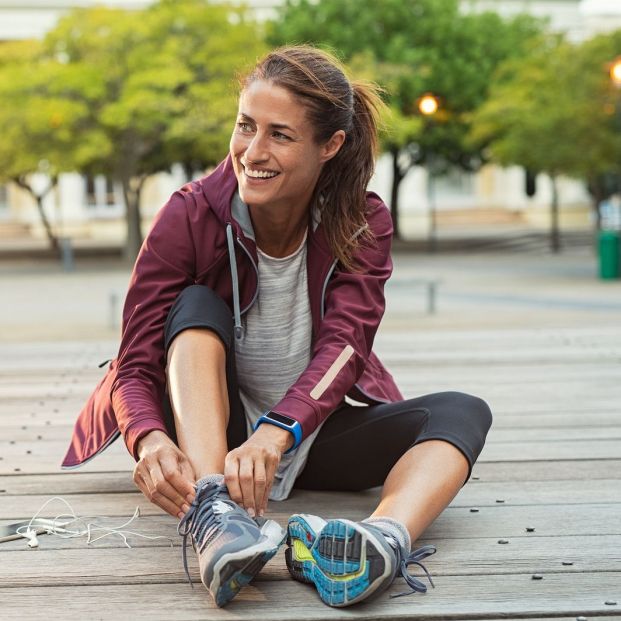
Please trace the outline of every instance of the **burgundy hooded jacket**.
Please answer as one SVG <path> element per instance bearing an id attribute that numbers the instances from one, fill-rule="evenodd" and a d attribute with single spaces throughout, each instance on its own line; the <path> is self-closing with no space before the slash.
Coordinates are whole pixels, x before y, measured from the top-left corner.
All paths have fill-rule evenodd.
<path id="1" fill-rule="evenodd" d="M 237 182 L 231 161 L 228 157 L 215 171 L 175 192 L 158 214 L 138 256 L 131 278 L 123 312 L 122 338 L 118 354 L 78 416 L 70 446 L 62 464 L 64 468 L 76 467 L 89 460 L 122 435 L 130 453 L 137 459 L 138 440 L 154 429 L 166 432 L 162 407 L 166 387 L 164 337 L 164 324 L 175 299 L 185 287 L 196 284 L 206 285 L 222 297 L 232 310 L 237 330 L 241 329 L 240 317 L 253 305 L 258 292 L 257 249 L 251 234 L 232 215 L 231 204 L 237 190 Z M 390 255 L 392 223 L 389 211 L 377 195 L 368 192 L 368 222 L 376 243 L 362 245 L 355 257 L 360 269 L 353 274 L 341 269 L 331 252 L 321 224 L 309 228 L 307 254 L 308 289 L 312 318 L 312 356 L 307 368 L 272 409 L 295 419 L 301 424 L 304 438 L 313 432 L 347 396 L 367 404 L 399 401 L 402 397 L 393 379 L 372 351 L 373 341 L 385 308 L 384 285 L 393 270 Z"/>

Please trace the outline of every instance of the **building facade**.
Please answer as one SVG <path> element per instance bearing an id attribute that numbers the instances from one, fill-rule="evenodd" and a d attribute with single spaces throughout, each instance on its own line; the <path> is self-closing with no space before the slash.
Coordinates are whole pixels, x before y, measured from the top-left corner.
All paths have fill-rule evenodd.
<path id="1" fill-rule="evenodd" d="M 405 236 L 419 237 L 427 234 L 431 200 L 440 213 L 467 220 L 473 210 L 485 210 L 517 215 L 532 225 L 546 225 L 551 194 L 550 181 L 543 174 L 538 177 L 536 195 L 530 198 L 525 193 L 525 175 L 522 169 L 488 166 L 475 175 L 457 171 L 432 182 L 424 168 L 413 168 L 402 183 L 400 197 L 401 226 Z M 123 234 L 123 210 L 121 189 L 104 177 L 89 178 L 75 173 L 63 174 L 56 188 L 45 197 L 44 207 L 57 232 L 62 236 L 89 237 L 112 242 L 121 241 Z M 621 0 L 462 0 L 461 7 L 464 12 L 493 10 L 507 17 L 524 12 L 549 19 L 549 29 L 566 33 L 573 41 L 580 41 L 596 33 L 621 27 Z M 55 25 L 60 16 L 73 8 L 102 4 L 94 0 L 0 0 L 0 40 L 35 38 L 42 36 Z M 0 186 L 0 227 L 30 232 L 33 236 L 44 236 L 34 201 L 30 196 L 12 184 Z M 585 227 L 589 225 L 589 198 L 583 184 L 566 178 L 559 184 L 565 226 Z M 155 175 L 146 182 L 142 198 L 142 208 L 146 221 L 150 220 L 172 192 L 185 181 L 180 167 L 169 174 Z M 380 159 L 370 187 L 386 198 L 390 195 L 391 163 L 386 155 Z M 282 0 L 252 0 L 247 2 L 261 19 L 271 17 Z M 150 4 L 150 0 L 105 0 L 104 4 L 130 10 L 140 9 Z M 33 183 L 42 189 L 48 182 L 44 173 L 33 177 Z"/>

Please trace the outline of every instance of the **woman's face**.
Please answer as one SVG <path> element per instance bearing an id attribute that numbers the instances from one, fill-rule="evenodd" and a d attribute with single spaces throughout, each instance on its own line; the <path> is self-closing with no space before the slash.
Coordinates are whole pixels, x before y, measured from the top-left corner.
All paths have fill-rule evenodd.
<path id="1" fill-rule="evenodd" d="M 258 80 L 253 82 L 241 93 L 237 120 L 230 144 L 230 151 L 242 201 L 256 208 L 282 209 L 289 212 L 293 209 L 306 209 L 324 163 L 336 154 L 344 139 L 344 131 L 337 132 L 325 145 L 317 145 L 314 139 L 313 129 L 307 118 L 305 107 L 287 90 L 270 82 Z"/>

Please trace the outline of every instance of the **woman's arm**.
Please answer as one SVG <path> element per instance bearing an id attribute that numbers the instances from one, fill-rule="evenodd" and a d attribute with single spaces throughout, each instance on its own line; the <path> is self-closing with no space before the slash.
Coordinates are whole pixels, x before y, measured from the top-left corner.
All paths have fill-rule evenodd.
<path id="1" fill-rule="evenodd" d="M 155 218 L 152 228 L 143 244 L 132 273 L 123 311 L 122 337 L 117 360 L 117 374 L 111 390 L 112 401 L 118 425 L 130 453 L 138 460 L 137 443 L 144 435 L 156 429 L 166 432 L 162 410 L 162 402 L 166 383 L 165 376 L 164 326 L 169 312 L 176 298 L 183 289 L 194 282 L 195 254 L 186 203 L 190 199 L 187 193 L 180 191 L 175 193 Z"/>
<path id="2" fill-rule="evenodd" d="M 129 451 L 137 461 L 133 480 L 146 497 L 172 515 L 178 517 L 186 511 L 193 497 L 195 477 L 190 462 L 168 436 L 162 410 L 162 404 L 166 382 L 165 372 L 164 327 L 169 311 L 180 292 L 194 282 L 195 255 L 187 204 L 192 200 L 189 192 L 180 191 L 175 193 L 155 218 L 152 228 L 143 244 L 133 270 L 123 312 L 122 337 L 117 360 L 117 374 L 111 390 L 111 398 L 118 425 Z"/>

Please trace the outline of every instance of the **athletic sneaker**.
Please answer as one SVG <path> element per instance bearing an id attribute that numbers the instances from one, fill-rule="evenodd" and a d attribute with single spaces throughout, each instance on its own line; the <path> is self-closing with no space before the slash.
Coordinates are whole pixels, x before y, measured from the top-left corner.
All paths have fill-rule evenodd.
<path id="1" fill-rule="evenodd" d="M 198 488 L 194 500 L 190 508 L 178 525 L 178 533 L 183 536 L 183 561 L 187 577 L 191 582 L 187 565 L 186 544 L 188 535 L 198 556 L 202 582 L 208 588 L 218 607 L 222 607 L 235 597 L 239 590 L 253 579 L 267 562 L 275 555 L 286 536 L 285 532 L 275 521 L 261 519 L 253 520 L 244 509 L 231 500 L 226 486 L 213 483 L 208 483 Z"/>
<path id="2" fill-rule="evenodd" d="M 427 591 L 427 585 L 406 570 L 411 565 L 417 565 L 424 571 L 432 586 L 431 576 L 420 561 L 437 551 L 433 545 L 425 546 L 411 553 L 402 548 L 393 536 L 374 525 L 341 519 L 326 521 L 316 516 L 305 514 L 297 514 L 289 518 L 286 557 L 286 562 L 290 573 L 297 580 L 314 585 L 323 601 L 332 607 L 343 607 L 377 596 L 389 587 L 399 571 L 412 590 L 392 597 Z"/>

